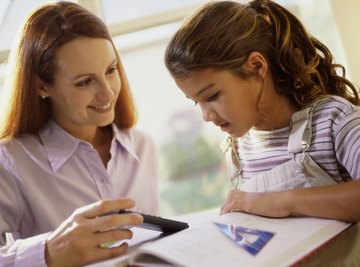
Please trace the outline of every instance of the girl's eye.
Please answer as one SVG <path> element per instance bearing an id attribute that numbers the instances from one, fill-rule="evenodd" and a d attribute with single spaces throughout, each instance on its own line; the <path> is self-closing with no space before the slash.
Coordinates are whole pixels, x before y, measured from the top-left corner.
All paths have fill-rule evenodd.
<path id="1" fill-rule="evenodd" d="M 92 82 L 92 79 L 91 78 L 87 78 L 87 79 L 81 81 L 77 83 L 76 84 L 77 87 L 84 87 L 88 85 Z"/>
<path id="2" fill-rule="evenodd" d="M 216 94 L 213 94 L 209 96 L 208 96 L 206 100 L 209 102 L 211 102 L 215 100 L 216 100 L 219 95 L 219 93 L 214 93 Z"/>
<path id="3" fill-rule="evenodd" d="M 192 101 L 194 102 L 194 106 L 195 106 L 199 103 L 196 101 Z"/>

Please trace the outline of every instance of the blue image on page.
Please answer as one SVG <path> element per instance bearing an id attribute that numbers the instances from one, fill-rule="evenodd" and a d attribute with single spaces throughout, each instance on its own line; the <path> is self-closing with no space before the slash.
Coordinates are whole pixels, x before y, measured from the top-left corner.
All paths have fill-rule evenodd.
<path id="1" fill-rule="evenodd" d="M 255 256 L 265 245 L 269 240 L 273 237 L 274 233 L 266 231 L 255 229 L 248 228 L 227 224 L 215 223 L 222 232 L 239 246 L 244 249 L 252 255 Z"/>

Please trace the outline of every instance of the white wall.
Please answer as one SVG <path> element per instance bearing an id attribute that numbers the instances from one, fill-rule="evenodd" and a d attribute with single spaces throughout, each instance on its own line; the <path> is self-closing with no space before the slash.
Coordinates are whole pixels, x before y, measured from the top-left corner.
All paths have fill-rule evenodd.
<path id="1" fill-rule="evenodd" d="M 360 86 L 360 28 L 359 30 L 360 24 L 360 0 L 330 0 L 333 12 L 334 20 L 335 21 L 340 38 L 345 54 L 348 67 L 348 73 L 352 80 L 359 88 Z"/>

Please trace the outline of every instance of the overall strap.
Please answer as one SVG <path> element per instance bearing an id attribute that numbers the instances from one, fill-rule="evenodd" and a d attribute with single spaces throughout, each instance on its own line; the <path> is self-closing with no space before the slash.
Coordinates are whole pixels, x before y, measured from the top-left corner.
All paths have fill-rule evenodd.
<path id="1" fill-rule="evenodd" d="M 297 112 L 292 115 L 290 124 L 291 130 L 288 143 L 288 152 L 291 156 L 294 163 L 296 173 L 302 173 L 304 169 L 304 161 L 307 154 L 307 150 L 308 150 L 311 144 L 312 132 L 312 121 L 313 111 L 316 104 L 322 100 L 318 100 L 308 108 L 301 110 Z"/>
<path id="2" fill-rule="evenodd" d="M 288 148 L 288 154 L 295 154 L 307 151 L 310 146 L 312 135 L 312 120 L 313 110 L 317 102 L 315 104 L 305 109 L 301 110 L 297 112 L 292 115 L 290 124 L 291 132 L 289 137 Z"/>
<path id="3" fill-rule="evenodd" d="M 238 189 L 241 186 L 242 182 L 241 173 L 242 173 L 239 156 L 238 157 L 237 150 L 237 143 L 236 139 L 230 136 L 229 136 L 221 142 L 221 147 L 222 151 L 225 155 L 226 163 L 229 177 L 234 189 Z"/>

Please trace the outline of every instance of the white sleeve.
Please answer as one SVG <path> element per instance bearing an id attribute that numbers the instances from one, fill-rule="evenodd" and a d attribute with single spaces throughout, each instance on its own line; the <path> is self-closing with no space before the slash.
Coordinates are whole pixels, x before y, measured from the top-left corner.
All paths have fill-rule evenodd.
<path id="1" fill-rule="evenodd" d="M 0 267 L 17 266 L 25 267 L 28 266 L 46 266 L 45 259 L 45 241 L 48 233 L 24 239 L 19 239 L 12 243 L 6 242 L 5 233 L 18 233 L 19 229 L 19 225 L 22 218 L 23 208 L 22 200 L 20 192 L 14 176 L 0 163 Z"/>
<path id="2" fill-rule="evenodd" d="M 14 243 L 4 246 L 0 247 L 0 267 L 10 266 L 19 267 L 29 267 L 33 266 L 46 267 L 45 258 L 45 241 L 49 233 L 45 233 L 30 238 L 24 239 L 17 239 Z"/>

